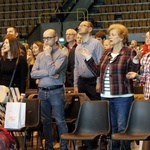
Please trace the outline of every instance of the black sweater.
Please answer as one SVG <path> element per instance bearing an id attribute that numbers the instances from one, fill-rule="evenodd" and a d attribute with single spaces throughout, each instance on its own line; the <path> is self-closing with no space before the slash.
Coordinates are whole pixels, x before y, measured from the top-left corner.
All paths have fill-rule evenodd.
<path id="1" fill-rule="evenodd" d="M 22 56 L 21 57 L 20 55 L 19 60 L 16 71 L 13 82 L 11 87 L 18 87 L 20 91 L 20 93 L 25 93 L 26 85 L 26 81 L 28 69 L 27 63 L 26 59 Z M 0 63 L 0 85 L 10 86 L 9 85 L 10 81 L 15 67 L 17 58 L 11 59 L 13 60 L 8 59 L 4 60 L 1 58 Z"/>

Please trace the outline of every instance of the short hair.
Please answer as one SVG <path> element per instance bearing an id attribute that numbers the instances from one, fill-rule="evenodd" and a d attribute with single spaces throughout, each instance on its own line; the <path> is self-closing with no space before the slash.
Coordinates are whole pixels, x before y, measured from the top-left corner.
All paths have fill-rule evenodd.
<path id="1" fill-rule="evenodd" d="M 13 28 L 15 31 L 15 33 L 18 33 L 18 29 L 14 26 L 10 26 L 6 29 L 11 28 Z"/>
<path id="2" fill-rule="evenodd" d="M 84 22 L 88 24 L 88 26 L 92 28 L 92 30 L 94 26 L 93 26 L 92 22 L 88 21 L 83 21 L 79 23 L 79 25 Z"/>
<path id="3" fill-rule="evenodd" d="M 77 34 L 76 30 L 71 28 L 70 28 L 65 31 L 67 32 L 68 31 L 73 33 L 75 36 Z"/>
<path id="4" fill-rule="evenodd" d="M 106 39 L 106 35 L 105 32 L 101 31 L 99 31 L 95 34 L 95 38 L 100 38 L 103 39 L 101 40 Z"/>
<path id="5" fill-rule="evenodd" d="M 116 29 L 118 31 L 118 35 L 122 38 L 123 38 L 123 42 L 125 45 L 128 41 L 128 30 L 124 25 L 116 23 L 117 24 L 114 24 L 110 25 L 108 29 L 107 30 L 108 34 L 109 34 L 111 30 Z"/>

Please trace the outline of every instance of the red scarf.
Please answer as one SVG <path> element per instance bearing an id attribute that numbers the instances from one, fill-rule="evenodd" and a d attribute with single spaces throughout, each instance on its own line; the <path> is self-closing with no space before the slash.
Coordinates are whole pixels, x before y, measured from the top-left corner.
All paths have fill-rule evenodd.
<path id="1" fill-rule="evenodd" d="M 145 43 L 142 48 L 143 48 L 142 52 L 142 56 L 148 53 L 149 51 L 150 53 L 150 49 L 148 49 L 148 45 Z"/>

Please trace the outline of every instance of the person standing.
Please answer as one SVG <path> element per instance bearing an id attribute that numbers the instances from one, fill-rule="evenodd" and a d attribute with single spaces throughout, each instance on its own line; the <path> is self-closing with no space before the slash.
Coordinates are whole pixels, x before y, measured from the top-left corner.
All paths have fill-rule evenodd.
<path id="1" fill-rule="evenodd" d="M 149 35 L 150 37 L 150 32 L 149 30 L 146 34 L 145 42 L 142 47 L 142 56 L 143 56 L 148 53 L 150 52 L 150 40 Z"/>
<path id="2" fill-rule="evenodd" d="M 77 45 L 76 40 L 77 32 L 73 29 L 67 29 L 66 32 L 66 41 L 67 41 L 64 45 L 68 50 L 68 65 L 66 75 L 66 81 L 65 86 L 68 87 L 73 87 L 74 70 L 75 56 L 75 49 Z"/>
<path id="3" fill-rule="evenodd" d="M 149 100 L 150 98 L 150 52 L 147 53 L 142 57 L 140 61 L 142 69 L 143 70 L 141 74 L 139 74 L 136 72 L 128 72 L 126 76 L 129 79 L 134 79 L 136 78 L 139 82 L 140 80 L 140 83 L 144 84 L 144 98 L 145 100 Z M 146 34 L 146 38 L 145 40 L 148 46 L 149 44 L 150 46 L 150 31 L 149 34 Z"/>
<path id="4" fill-rule="evenodd" d="M 105 32 L 101 31 L 97 31 L 99 32 L 96 32 L 95 37 L 98 41 L 99 39 L 99 42 L 101 42 L 103 46 L 105 39 L 106 41 L 106 36 Z"/>
<path id="5" fill-rule="evenodd" d="M 132 80 L 127 79 L 126 76 L 127 72 L 135 70 L 133 71 L 137 72 L 139 69 L 139 64 L 140 54 L 138 50 L 136 52 L 125 46 L 127 42 L 128 32 L 127 28 L 121 24 L 111 24 L 107 30 L 112 48 L 108 49 L 105 50 L 102 55 L 100 61 L 99 66 L 98 66 L 94 63 L 94 59 L 84 50 L 80 51 L 80 53 L 86 57 L 85 61 L 87 65 L 93 73 L 95 76 L 99 76 L 99 82 L 97 82 L 97 91 L 100 91 L 101 97 L 104 100 L 108 100 L 110 103 L 111 122 L 112 128 L 112 134 L 115 133 L 123 132 L 125 130 L 127 122 L 129 112 L 131 104 L 134 99 L 133 92 L 133 84 Z M 118 149 L 124 150 L 120 141 L 112 141 L 112 150 L 120 150 Z M 131 150 L 130 145 L 130 141 L 125 141 L 126 149 L 127 150 Z"/>
<path id="6" fill-rule="evenodd" d="M 12 35 L 16 38 L 19 39 L 19 35 L 18 31 L 16 27 L 11 26 L 7 28 L 7 34 L 11 34 Z M 25 46 L 19 42 L 19 46 L 21 51 L 21 53 L 26 59 L 27 55 L 27 54 Z"/>
<path id="7" fill-rule="evenodd" d="M 143 70 L 141 74 L 139 74 L 136 72 L 128 72 L 126 76 L 129 79 L 138 79 L 136 80 L 140 81 L 140 83 L 144 84 L 144 100 L 150 100 L 150 51 L 148 52 L 147 50 L 147 53 L 145 48 L 145 51 L 143 52 L 146 52 L 142 58 L 141 59 L 140 61 L 142 69 Z M 140 142 L 140 144 L 142 148 L 142 150 L 148 150 L 150 146 L 150 142 L 148 141 L 143 141 L 143 143 Z M 150 32 L 147 32 L 146 34 L 145 43 L 145 47 L 147 44 L 147 49 L 148 51 L 148 46 L 150 46 Z"/>
<path id="8" fill-rule="evenodd" d="M 8 87 L 9 87 L 12 76 L 15 68 L 16 68 L 16 73 L 15 71 L 14 77 L 12 82 L 11 87 L 16 87 L 18 88 L 20 93 L 21 93 L 19 100 L 24 98 L 25 97 L 26 83 L 28 68 L 26 60 L 20 53 L 20 50 L 18 41 L 13 35 L 9 35 L 9 34 L 4 37 L 3 43 L 1 47 L 1 51 L 0 66 L 0 85 L 4 85 Z M 6 105 L 2 103 L 0 105 L 0 112 L 1 110 L 0 118 L 1 118 L 0 122 L 1 126 L 4 126 L 4 120 Z M 17 137 L 19 144 L 20 148 L 22 144 L 22 143 Z M 16 66 L 17 63 L 17 68 Z"/>
<path id="9" fill-rule="evenodd" d="M 14 87 L 18 87 L 21 94 L 21 98 L 24 98 L 25 94 L 26 87 L 26 83 L 28 68 L 27 62 L 25 58 L 21 55 L 20 50 L 19 43 L 18 41 L 13 35 L 9 34 L 4 37 L 4 41 L 2 46 L 1 51 L 2 56 L 0 60 L 0 85 L 2 85 L 9 86 L 12 75 L 16 65 L 17 60 L 18 62 L 15 75 L 11 86 Z"/>
<path id="10" fill-rule="evenodd" d="M 35 41 L 32 43 L 32 47 L 31 52 L 32 52 L 34 61 L 30 64 L 29 65 L 29 75 L 31 71 L 34 63 L 38 54 L 43 51 L 43 43 L 39 41 Z M 33 89 L 37 89 L 38 82 L 38 78 L 37 80 L 32 79 L 30 75 L 29 76 L 28 80 L 29 78 L 29 88 Z"/>
<path id="11" fill-rule="evenodd" d="M 82 37 L 78 32 L 77 35 L 76 40 L 78 46 L 79 43 L 80 45 L 82 41 Z"/>
<path id="12" fill-rule="evenodd" d="M 41 117 L 43 126 L 44 134 L 46 140 L 46 144 L 47 150 L 52 150 L 53 148 L 52 124 L 53 115 L 54 116 L 57 126 L 58 126 L 59 136 L 62 134 L 67 133 L 68 131 L 64 116 L 64 107 L 65 103 L 64 92 L 64 83 L 67 65 L 67 55 L 65 55 L 63 51 L 59 48 L 57 44 L 58 38 L 57 32 L 55 30 L 51 29 L 47 29 L 43 34 L 43 42 L 44 40 L 43 52 L 39 53 L 39 55 L 37 56 L 31 72 L 31 77 L 35 79 L 39 79 L 38 90 L 38 96 L 41 100 Z M 60 149 L 63 150 L 67 150 L 67 147 L 68 141 L 62 140 L 61 143 Z"/>
<path id="13" fill-rule="evenodd" d="M 102 45 L 99 41 L 92 37 L 93 24 L 91 22 L 87 21 L 82 21 L 78 27 L 78 32 L 82 37 L 82 42 L 76 47 L 75 54 L 75 59 L 74 78 L 74 92 L 77 93 L 86 93 L 87 96 L 92 100 L 100 100 L 100 96 L 99 93 L 96 92 L 96 81 L 97 79 L 92 73 L 86 65 L 85 62 L 85 58 L 84 56 L 80 54 L 80 50 L 83 49 L 89 51 L 92 56 L 93 57 L 96 64 L 99 64 L 100 56 L 104 49 Z"/>

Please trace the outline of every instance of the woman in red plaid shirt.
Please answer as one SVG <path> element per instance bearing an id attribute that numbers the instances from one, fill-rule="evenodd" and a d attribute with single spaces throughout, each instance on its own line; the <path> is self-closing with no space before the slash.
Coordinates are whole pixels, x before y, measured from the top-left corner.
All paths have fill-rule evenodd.
<path id="1" fill-rule="evenodd" d="M 141 61 L 141 66 L 143 71 L 141 75 L 140 75 L 135 72 L 130 72 L 127 74 L 127 78 L 130 79 L 136 78 L 137 79 L 142 83 L 145 84 L 144 93 L 144 99 L 146 100 L 150 99 L 150 52 L 147 53 L 142 57 L 140 63 Z M 150 31 L 146 33 L 145 43 L 147 46 L 147 52 L 149 48 L 150 51 Z"/>
<path id="2" fill-rule="evenodd" d="M 103 100 L 108 100 L 110 103 L 111 118 L 112 130 L 112 134 L 114 133 L 123 132 L 125 129 L 127 123 L 128 115 L 130 108 L 132 102 L 134 98 L 133 95 L 133 84 L 132 80 L 126 78 L 126 74 L 131 71 L 135 72 L 139 70 L 139 61 L 140 51 L 136 52 L 125 46 L 127 42 L 128 35 L 128 31 L 126 27 L 121 24 L 112 24 L 107 30 L 112 48 L 104 51 L 100 59 L 100 65 L 96 66 L 94 61 L 87 49 L 82 49 L 81 48 L 80 53 L 85 56 L 85 61 L 88 66 L 92 72 L 97 78 L 98 76 L 97 83 L 97 87 L 96 85 L 97 92 L 100 92 L 102 101 Z M 120 144 L 120 141 L 113 141 L 112 144 L 112 150 L 118 150 L 123 149 L 122 144 Z M 125 140 L 124 145 L 126 146 L 125 150 L 131 150 L 130 147 L 130 142 Z"/>

